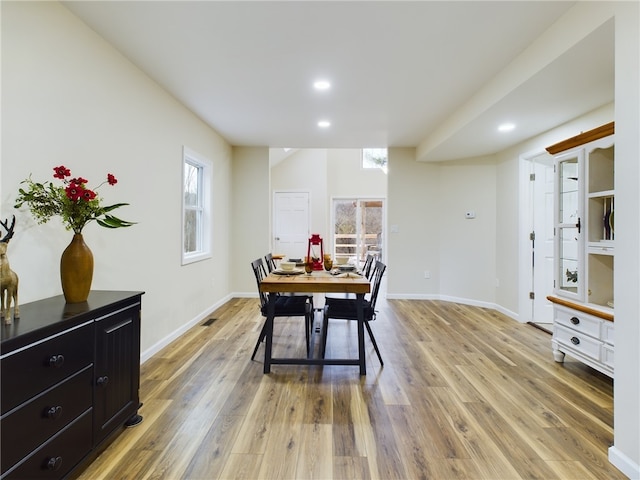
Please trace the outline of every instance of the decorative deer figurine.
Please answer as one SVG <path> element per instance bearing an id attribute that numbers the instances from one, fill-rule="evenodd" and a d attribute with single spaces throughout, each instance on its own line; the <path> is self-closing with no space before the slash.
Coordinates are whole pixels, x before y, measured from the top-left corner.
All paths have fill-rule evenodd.
<path id="1" fill-rule="evenodd" d="M 6 253 L 9 241 L 13 236 L 15 224 L 15 214 L 10 227 L 8 225 L 8 218 L 5 222 L 0 221 L 0 226 L 1 224 L 8 233 L 0 241 L 0 292 L 1 308 L 0 312 L 5 324 L 12 324 L 11 313 L 11 305 L 12 299 L 14 304 L 14 313 L 13 318 L 16 319 L 20 318 L 18 299 L 18 276 L 10 268 L 9 262 Z"/>

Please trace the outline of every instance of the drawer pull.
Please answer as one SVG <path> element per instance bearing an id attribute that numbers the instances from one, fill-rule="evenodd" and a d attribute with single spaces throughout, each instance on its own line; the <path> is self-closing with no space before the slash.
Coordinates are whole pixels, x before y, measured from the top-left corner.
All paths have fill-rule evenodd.
<path id="1" fill-rule="evenodd" d="M 580 343 L 580 339 L 574 336 L 574 337 L 571 338 L 571 342 L 575 345 L 579 345 Z"/>
<path id="2" fill-rule="evenodd" d="M 61 455 L 56 457 L 52 457 L 48 460 L 46 464 L 46 468 L 49 470 L 54 471 L 58 470 L 62 465 L 62 459 Z"/>
<path id="3" fill-rule="evenodd" d="M 97 380 L 97 385 L 100 386 L 104 387 L 108 384 L 109 380 L 108 376 L 102 376 L 104 377 L 99 377 Z"/>
<path id="4" fill-rule="evenodd" d="M 47 418 L 55 420 L 59 418 L 62 414 L 62 407 L 60 406 L 53 406 L 48 409 L 46 413 Z"/>
<path id="5" fill-rule="evenodd" d="M 570 320 L 573 325 L 578 325 L 580 322 L 579 318 L 578 318 L 574 316 Z"/>
<path id="6" fill-rule="evenodd" d="M 65 359 L 63 355 L 52 355 L 49 360 L 49 366 L 57 368 L 59 368 L 63 366 Z"/>

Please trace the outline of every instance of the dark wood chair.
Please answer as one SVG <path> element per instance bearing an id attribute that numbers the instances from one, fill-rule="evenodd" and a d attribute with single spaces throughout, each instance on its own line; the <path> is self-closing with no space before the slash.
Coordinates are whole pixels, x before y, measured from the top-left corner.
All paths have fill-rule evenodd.
<path id="1" fill-rule="evenodd" d="M 277 267 L 276 262 L 274 258 L 272 253 L 267 253 L 264 258 L 268 273 L 273 272 Z M 313 295 L 306 294 L 300 293 L 288 293 L 285 295 L 292 296 L 302 296 L 306 297 L 309 301 L 311 305 L 312 310 L 314 309 L 313 302 Z"/>
<path id="2" fill-rule="evenodd" d="M 275 310 L 275 317 L 293 317 L 300 316 L 305 318 L 305 327 L 307 356 L 310 352 L 310 339 L 314 313 L 312 304 L 308 300 L 308 296 L 295 296 L 275 294 L 270 295 L 276 295 Z M 260 301 L 260 309 L 262 316 L 266 319 L 268 307 L 268 297 L 266 293 L 260 291 L 260 283 L 267 275 L 262 258 L 252 261 L 251 266 L 256 279 Z M 264 341 L 266 334 L 266 320 L 254 349 L 251 358 L 253 361 L 260 344 Z"/>
<path id="3" fill-rule="evenodd" d="M 276 262 L 274 258 L 272 253 L 267 253 L 264 258 L 268 273 L 270 273 L 276 269 L 277 267 Z"/>
<path id="4" fill-rule="evenodd" d="M 321 354 L 323 359 L 325 357 L 329 320 L 334 319 L 340 319 L 357 321 L 357 314 L 356 299 L 350 298 L 341 298 L 327 297 L 323 313 Z M 387 266 L 378 260 L 373 268 L 372 279 L 372 288 L 368 300 L 366 297 L 363 301 L 364 324 L 381 364 L 384 365 L 378 346 L 369 323 L 376 319 L 376 313 L 375 306 L 382 278 Z"/>
<path id="5" fill-rule="evenodd" d="M 374 263 L 374 255 L 368 253 L 365 259 L 365 261 L 362 270 L 362 274 L 369 280 L 371 280 L 371 276 L 373 272 L 372 268 Z"/>
<path id="6" fill-rule="evenodd" d="M 364 264 L 360 273 L 370 281 L 374 271 L 373 267 L 375 258 L 375 256 L 371 254 L 367 254 Z M 345 293 L 343 294 L 325 294 L 325 299 L 330 298 L 337 298 L 356 299 L 354 294 Z"/>

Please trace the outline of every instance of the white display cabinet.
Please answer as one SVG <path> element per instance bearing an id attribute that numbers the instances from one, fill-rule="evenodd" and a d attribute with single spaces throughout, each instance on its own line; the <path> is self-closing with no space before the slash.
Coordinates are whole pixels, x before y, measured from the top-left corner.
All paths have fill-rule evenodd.
<path id="1" fill-rule="evenodd" d="M 613 377 L 613 334 L 615 233 L 615 160 L 614 127 L 611 123 L 547 148 L 555 157 L 555 201 L 554 234 L 555 242 L 554 295 L 547 298 L 554 303 L 554 323 L 552 343 L 555 361 L 562 362 L 566 353 Z"/>

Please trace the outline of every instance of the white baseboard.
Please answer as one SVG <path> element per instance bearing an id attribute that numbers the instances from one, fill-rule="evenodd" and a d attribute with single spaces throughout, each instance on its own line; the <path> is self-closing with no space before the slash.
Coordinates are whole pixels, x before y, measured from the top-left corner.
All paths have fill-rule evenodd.
<path id="1" fill-rule="evenodd" d="M 188 330 L 200 322 L 218 308 L 225 304 L 235 296 L 233 295 L 228 295 L 201 313 L 185 324 L 184 324 L 177 329 L 143 352 L 141 352 L 140 363 L 143 364 L 154 355 L 174 341 L 182 335 Z"/>
<path id="2" fill-rule="evenodd" d="M 634 462 L 628 457 L 617 449 L 614 445 L 609 448 L 608 453 L 608 458 L 611 464 L 612 464 L 631 480 L 636 480 L 640 479 L 640 465 Z"/>

